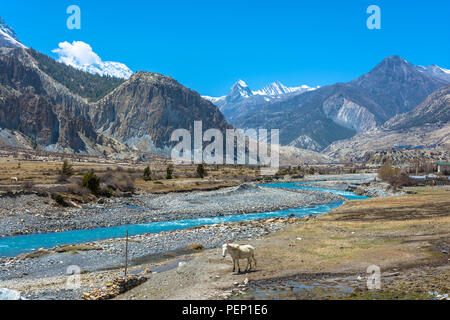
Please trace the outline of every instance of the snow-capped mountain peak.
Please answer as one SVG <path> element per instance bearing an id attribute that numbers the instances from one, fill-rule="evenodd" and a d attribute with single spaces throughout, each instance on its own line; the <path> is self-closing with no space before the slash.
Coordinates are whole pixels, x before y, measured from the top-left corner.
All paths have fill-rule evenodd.
<path id="1" fill-rule="evenodd" d="M 232 103 L 238 102 L 255 96 L 263 97 L 266 102 L 276 99 L 280 98 L 285 95 L 292 94 L 300 94 L 304 92 L 314 90 L 318 88 L 313 88 L 306 85 L 302 85 L 297 87 L 288 87 L 284 85 L 279 81 L 273 82 L 256 91 L 252 91 L 245 81 L 239 79 L 231 88 L 228 95 L 219 97 L 203 96 L 203 98 L 212 102 L 221 104 L 225 100 Z"/>
<path id="2" fill-rule="evenodd" d="M 253 93 L 247 84 L 242 80 L 238 80 L 232 87 L 229 92 L 226 98 L 228 102 L 236 102 L 250 97 L 254 94 Z"/>
<path id="3" fill-rule="evenodd" d="M 27 48 L 20 41 L 17 36 L 13 29 L 7 25 L 5 21 L 0 17 L 0 47 L 10 47 L 17 48 L 15 47 L 23 48 Z"/>
<path id="4" fill-rule="evenodd" d="M 248 85 L 242 80 L 238 80 L 235 85 L 237 85 L 244 88 L 248 87 Z"/>
<path id="5" fill-rule="evenodd" d="M 111 61 L 103 61 L 92 49 L 90 45 L 81 41 L 74 41 L 72 44 L 68 42 L 63 42 L 59 43 L 59 47 L 51 51 L 59 55 L 58 61 L 83 71 L 104 76 L 129 79 L 133 73 L 125 64 Z"/>
<path id="6" fill-rule="evenodd" d="M 278 81 L 269 84 L 259 90 L 254 92 L 254 94 L 264 95 L 271 96 L 275 96 L 284 94 L 290 92 L 288 88 Z"/>
<path id="7" fill-rule="evenodd" d="M 268 85 L 257 91 L 253 92 L 254 94 L 274 97 L 283 95 L 297 92 L 300 93 L 307 91 L 313 90 L 316 88 L 312 88 L 306 85 L 302 85 L 297 87 L 288 87 L 284 85 L 280 82 L 276 81 Z"/>
<path id="8" fill-rule="evenodd" d="M 433 64 L 427 67 L 423 66 L 417 66 L 417 70 L 421 72 L 425 72 L 433 76 L 442 80 L 444 80 L 450 83 L 450 70 L 441 67 Z"/>

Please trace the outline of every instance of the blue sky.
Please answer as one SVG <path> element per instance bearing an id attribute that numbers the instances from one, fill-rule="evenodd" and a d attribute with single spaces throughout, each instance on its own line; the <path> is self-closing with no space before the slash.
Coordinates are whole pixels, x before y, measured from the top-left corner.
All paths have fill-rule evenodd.
<path id="1" fill-rule="evenodd" d="M 436 64 L 450 69 L 450 0 L 408 1 L 404 0 L 386 1 L 373 0 L 319 1 L 214 0 L 202 1 L 193 0 L 189 1 L 168 0 L 164 1 L 142 0 L 112 1 L 15 0 L 2 2 L 0 14 L 15 30 L 24 44 L 48 55 L 56 57 L 51 51 L 64 41 L 82 41 L 88 43 L 104 61 L 118 61 L 124 63 L 134 71 L 142 70 L 162 73 L 173 77 L 183 84 L 203 94 L 216 96 L 226 94 L 230 86 L 238 79 L 243 79 L 255 90 L 272 81 L 279 80 L 289 86 L 304 84 L 315 86 L 348 81 L 368 71 L 387 56 L 397 54 L 415 64 L 425 65 Z M 81 30 L 68 30 L 66 26 L 66 8 L 74 3 L 81 8 Z M 369 30 L 366 26 L 367 15 L 366 10 L 371 3 L 381 7 L 381 30 Z"/>

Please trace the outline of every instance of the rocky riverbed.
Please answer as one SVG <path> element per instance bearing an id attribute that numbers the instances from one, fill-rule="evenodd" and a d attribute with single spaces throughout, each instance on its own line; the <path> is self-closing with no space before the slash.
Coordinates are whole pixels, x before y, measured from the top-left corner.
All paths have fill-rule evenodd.
<path id="1" fill-rule="evenodd" d="M 125 239 L 112 239 L 88 243 L 97 250 L 75 250 L 67 252 L 44 251 L 40 254 L 32 255 L 22 255 L 18 257 L 0 260 L 0 287 L 18 290 L 25 299 L 78 299 L 84 292 L 100 287 L 121 273 L 124 265 L 125 249 Z M 194 253 L 198 250 L 216 248 L 228 241 L 236 242 L 257 239 L 303 220 L 295 218 L 273 218 L 264 220 L 239 222 L 192 228 L 191 229 L 140 235 L 129 238 L 128 250 L 129 258 L 129 265 L 132 271 L 134 266 L 139 266 L 137 272 L 145 274 L 159 269 L 152 266 L 147 268 L 146 265 L 150 265 L 185 254 Z M 68 270 L 70 266 L 76 266 L 85 279 L 81 287 L 74 289 L 67 289 Z"/>
<path id="2" fill-rule="evenodd" d="M 10 197 L 0 198 L 0 236 L 23 234 L 43 233 L 162 221 L 233 215 L 241 213 L 254 213 L 344 201 L 343 197 L 327 192 L 259 187 L 255 184 L 245 184 L 240 186 L 213 191 L 204 191 L 158 195 L 141 193 L 128 198 L 99 199 L 97 203 L 86 205 L 82 208 L 57 208 L 49 199 L 40 198 L 35 195 L 22 195 L 16 198 Z M 85 292 L 102 287 L 104 283 L 120 275 L 123 269 L 125 252 L 125 239 L 110 239 L 88 243 L 84 248 L 43 250 L 30 254 L 24 254 L 14 258 L 0 259 L 0 287 L 21 291 L 23 297 L 30 299 L 77 299 Z M 227 241 L 233 242 L 257 240 L 302 220 L 293 217 L 289 217 L 203 226 L 181 230 L 139 235 L 130 237 L 128 250 L 130 268 L 137 274 L 154 269 L 155 264 L 189 254 L 194 254 L 197 249 L 208 249 L 217 248 Z M 76 289 L 68 289 L 66 284 L 68 269 L 75 266 L 81 273 L 84 280 L 82 286 Z M 348 182 L 338 181 L 334 185 Z"/>
<path id="3" fill-rule="evenodd" d="M 141 193 L 129 198 L 98 199 L 98 203 L 85 205 L 81 208 L 66 208 L 56 207 L 52 200 L 34 195 L 23 195 L 16 197 L 0 197 L 0 237 L 15 235 L 57 232 L 69 230 L 88 229 L 121 225 L 146 223 L 150 222 L 222 216 L 244 213 L 253 213 L 277 210 L 335 202 L 344 200 L 342 197 L 328 193 L 305 190 L 284 190 L 259 187 L 253 184 L 245 184 L 238 187 L 227 188 L 215 191 L 176 193 L 160 195 Z"/>

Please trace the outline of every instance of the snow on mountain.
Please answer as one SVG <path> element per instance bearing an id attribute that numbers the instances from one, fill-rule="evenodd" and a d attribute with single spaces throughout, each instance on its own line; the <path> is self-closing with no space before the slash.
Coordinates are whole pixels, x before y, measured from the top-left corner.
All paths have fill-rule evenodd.
<path id="1" fill-rule="evenodd" d="M 276 81 L 268 85 L 257 91 L 254 91 L 253 94 L 258 95 L 274 96 L 278 96 L 291 93 L 295 93 L 296 92 L 301 93 L 307 91 L 314 90 L 314 88 L 312 88 L 306 85 L 304 85 L 297 87 L 287 87 L 280 82 Z"/>
<path id="2" fill-rule="evenodd" d="M 226 96 L 216 97 L 206 96 L 202 96 L 202 98 L 211 102 L 214 103 L 225 100 Z"/>
<path id="3" fill-rule="evenodd" d="M 443 68 L 433 64 L 434 65 L 426 66 L 428 67 L 421 66 L 417 66 L 417 70 L 421 72 L 425 72 L 433 76 L 446 81 L 450 83 L 450 70 Z"/>
<path id="4" fill-rule="evenodd" d="M 7 25 L 5 21 L 0 17 L 0 47 L 14 47 L 27 48 L 20 41 L 17 36 L 13 29 Z"/>
<path id="5" fill-rule="evenodd" d="M 224 101 L 233 102 L 237 102 L 249 98 L 256 96 L 263 96 L 267 102 L 273 100 L 274 98 L 278 98 L 288 94 L 299 94 L 307 91 L 311 91 L 317 89 L 304 85 L 296 87 L 288 87 L 284 85 L 278 81 L 271 83 L 256 91 L 252 91 L 248 85 L 242 80 L 238 80 L 232 87 L 229 92 L 227 96 L 215 97 L 207 96 L 203 96 L 203 98 L 210 101 L 214 103 L 219 103 Z"/>
<path id="6" fill-rule="evenodd" d="M 122 78 L 129 79 L 133 73 L 124 63 L 115 62 L 105 61 L 107 62 L 102 62 L 98 64 L 86 65 L 80 66 L 79 70 L 80 69 L 84 71 L 89 73 L 98 74 L 102 76 L 109 76 L 118 78 Z"/>
<path id="7" fill-rule="evenodd" d="M 129 79 L 133 73 L 125 64 L 117 62 L 107 61 L 103 61 L 92 49 L 90 45 L 81 41 L 75 41 L 71 44 L 68 42 L 63 42 L 59 43 L 59 47 L 51 51 L 59 56 L 58 61 L 83 71 L 104 76 Z"/>

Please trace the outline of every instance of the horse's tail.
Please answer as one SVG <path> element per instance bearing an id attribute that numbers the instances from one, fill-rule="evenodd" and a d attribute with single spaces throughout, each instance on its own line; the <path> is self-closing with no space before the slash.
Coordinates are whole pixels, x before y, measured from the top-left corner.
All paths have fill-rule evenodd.
<path id="1" fill-rule="evenodd" d="M 255 256 L 253 251 L 252 258 L 255 264 L 255 269 L 257 266 L 257 262 Z"/>

